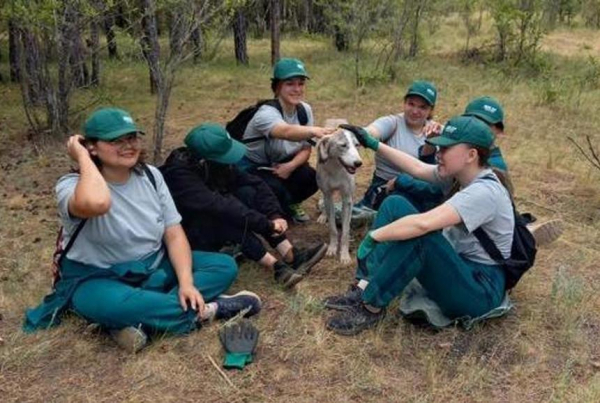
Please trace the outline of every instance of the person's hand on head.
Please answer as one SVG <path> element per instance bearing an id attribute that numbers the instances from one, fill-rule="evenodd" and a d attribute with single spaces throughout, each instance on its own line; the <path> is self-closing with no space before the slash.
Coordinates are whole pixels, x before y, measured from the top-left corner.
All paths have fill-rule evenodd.
<path id="1" fill-rule="evenodd" d="M 74 161 L 78 162 L 81 158 L 86 156 L 89 157 L 90 155 L 88 149 L 85 147 L 84 142 L 85 140 L 83 136 L 79 134 L 76 134 L 69 137 L 67 144 L 67 151 L 69 155 Z"/>
<path id="2" fill-rule="evenodd" d="M 193 284 L 188 285 L 180 286 L 178 295 L 180 304 L 185 312 L 190 308 L 197 312 L 197 317 L 200 318 L 205 308 L 205 303 L 203 298 L 201 294 Z"/>

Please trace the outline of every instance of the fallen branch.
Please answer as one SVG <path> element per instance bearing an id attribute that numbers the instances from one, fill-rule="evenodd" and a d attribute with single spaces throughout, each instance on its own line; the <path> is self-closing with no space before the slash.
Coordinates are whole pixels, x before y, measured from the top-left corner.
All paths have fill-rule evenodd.
<path id="1" fill-rule="evenodd" d="M 206 354 L 206 355 L 211 363 L 225 380 L 232 388 L 237 389 L 237 388 L 230 379 L 227 374 L 223 371 L 209 354 Z"/>
<path id="2" fill-rule="evenodd" d="M 591 142 L 591 137 L 587 134 L 586 139 L 589 150 L 589 155 L 572 137 L 568 137 L 568 140 L 572 142 L 589 163 L 596 168 L 600 170 L 600 159 Z"/>

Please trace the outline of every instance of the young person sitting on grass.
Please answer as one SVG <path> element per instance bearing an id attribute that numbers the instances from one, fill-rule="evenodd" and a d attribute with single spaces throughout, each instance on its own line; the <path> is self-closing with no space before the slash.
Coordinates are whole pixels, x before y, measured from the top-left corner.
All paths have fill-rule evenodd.
<path id="1" fill-rule="evenodd" d="M 247 125 L 243 138 L 248 148 L 246 155 L 239 164 L 241 168 L 259 177 L 267 183 L 277 197 L 287 217 L 298 223 L 306 222 L 310 218 L 303 209 L 301 203 L 317 192 L 316 172 L 308 163 L 311 153 L 311 146 L 308 140 L 333 133 L 336 129 L 314 126 L 313 112 L 309 104 L 304 101 L 306 83 L 309 77 L 304 65 L 299 59 L 283 58 L 274 65 L 271 88 L 280 106 L 280 110 L 271 105 L 262 105 Z M 306 125 L 301 125 L 300 114 L 302 110 L 306 118 Z"/>
<path id="2" fill-rule="evenodd" d="M 505 258 L 510 256 L 514 229 L 514 217 L 510 194 L 490 168 L 487 162 L 494 137 L 488 126 L 476 118 L 462 116 L 450 119 L 440 136 L 428 139 L 428 143 L 440 148 L 437 165 L 427 164 L 408 154 L 381 143 L 362 128 L 349 126 L 363 145 L 413 177 L 449 188 L 456 179 L 461 188 L 444 203 L 422 214 L 406 199 L 400 196 L 389 196 L 382 204 L 376 216 L 372 229 L 361 243 L 357 255 L 359 265 L 356 275 L 357 282 L 344 294 L 326 298 L 325 307 L 343 311 L 328 320 L 327 327 L 334 332 L 345 335 L 353 335 L 374 326 L 384 317 L 386 308 L 394 298 L 399 297 L 413 279 L 417 279 L 428 295 L 448 318 L 478 317 L 498 307 L 505 297 L 505 275 L 502 268 L 487 254 L 472 232 L 482 226 Z"/>
<path id="3" fill-rule="evenodd" d="M 79 165 L 79 172 L 61 176 L 56 186 L 59 214 L 64 230 L 63 248 L 67 248 L 72 238 L 76 237 L 60 264 L 60 277 L 53 293 L 47 296 L 39 306 L 26 312 L 24 330 L 30 332 L 57 324 L 63 311 L 70 309 L 86 319 L 107 329 L 119 345 L 132 353 L 146 345 L 147 334 L 185 334 L 200 327 L 201 323 L 213 319 L 228 319 L 243 311 L 248 316 L 260 312 L 262 302 L 255 294 L 245 291 L 232 296 L 224 295 L 237 276 L 237 265 L 231 257 L 223 254 L 192 251 L 180 223 L 181 217 L 177 211 L 160 171 L 154 167 L 144 164 L 139 129 L 127 111 L 114 108 L 103 108 L 93 113 L 84 124 L 84 135 L 71 135 L 67 145 L 67 153 Z"/>
<path id="4" fill-rule="evenodd" d="M 288 225 L 279 202 L 268 185 L 256 176 L 240 170 L 236 165 L 246 152 L 246 146 L 232 138 L 222 126 L 208 122 L 192 129 L 185 138 L 185 146 L 174 150 L 167 159 L 161 170 L 182 218 L 182 225 L 194 250 L 217 251 L 228 244 L 240 245 L 242 253 L 247 257 L 272 271 L 276 282 L 287 288 L 291 288 L 309 274 L 312 268 L 324 255 L 328 245 L 321 243 L 309 248 L 296 248 L 286 236 Z M 278 253 L 279 259 L 266 249 L 260 236 Z"/>

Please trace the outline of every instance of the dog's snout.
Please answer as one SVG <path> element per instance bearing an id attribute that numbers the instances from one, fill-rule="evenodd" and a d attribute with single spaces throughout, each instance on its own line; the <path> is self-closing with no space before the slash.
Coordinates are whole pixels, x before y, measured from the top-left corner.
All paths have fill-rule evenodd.
<path id="1" fill-rule="evenodd" d="M 354 167 L 357 168 L 361 167 L 362 165 L 362 161 L 357 160 L 357 161 L 354 162 Z"/>

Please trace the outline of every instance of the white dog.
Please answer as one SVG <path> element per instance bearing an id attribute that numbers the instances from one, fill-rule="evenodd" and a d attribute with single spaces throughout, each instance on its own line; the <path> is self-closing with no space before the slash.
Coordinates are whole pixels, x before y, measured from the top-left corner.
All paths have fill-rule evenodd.
<path id="1" fill-rule="evenodd" d="M 331 135 L 323 137 L 317 144 L 317 162 L 316 173 L 317 183 L 324 196 L 324 210 L 317 222 L 324 224 L 329 221 L 330 237 L 329 246 L 327 250 L 327 256 L 333 256 L 337 255 L 339 244 L 340 260 L 345 265 L 352 261 L 349 254 L 349 233 L 353 195 L 355 190 L 355 182 L 354 175 L 357 169 L 363 164 L 356 147 L 358 143 L 353 134 L 346 130 L 341 129 Z M 342 229 L 341 238 L 338 243 L 338 232 L 335 217 L 335 210 L 333 198 L 335 191 L 341 195 L 342 203 Z"/>

